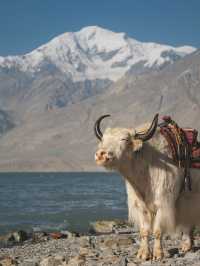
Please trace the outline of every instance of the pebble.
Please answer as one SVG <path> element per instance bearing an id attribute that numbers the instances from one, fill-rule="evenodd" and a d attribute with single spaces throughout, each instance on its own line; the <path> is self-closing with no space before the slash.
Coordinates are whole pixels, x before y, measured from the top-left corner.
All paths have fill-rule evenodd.
<path id="1" fill-rule="evenodd" d="M 39 266 L 39 261 L 37 260 L 32 259 L 34 260 L 29 259 L 31 260 L 25 260 L 19 264 L 22 266 Z"/>
<path id="2" fill-rule="evenodd" d="M 0 266 L 14 266 L 16 265 L 23 266 L 103 266 L 113 265 L 114 266 L 151 266 L 180 266 L 185 265 L 196 266 L 200 266 L 200 240 L 198 237 L 195 241 L 195 248 L 184 255 L 179 252 L 180 239 L 175 239 L 165 238 L 164 245 L 166 256 L 162 261 L 158 262 L 150 261 L 142 262 L 136 258 L 139 240 L 139 234 L 125 226 L 122 227 L 127 229 L 122 233 L 118 233 L 120 230 L 115 223 L 108 223 L 109 229 L 105 234 L 85 235 L 79 236 L 76 234 L 68 232 L 61 232 L 61 235 L 65 235 L 65 238 L 55 237 L 55 239 L 45 233 L 37 232 L 38 236 L 31 240 L 26 241 L 21 244 L 6 248 L 7 247 L 0 248 Z M 108 233 L 111 227 L 111 224 L 114 225 L 116 230 L 112 230 Z M 150 243 L 152 249 L 152 239 L 151 238 Z"/>
<path id="3" fill-rule="evenodd" d="M 1 259 L 0 262 L 0 266 L 12 266 L 17 265 L 17 262 L 13 259 L 10 257 L 5 257 Z"/>

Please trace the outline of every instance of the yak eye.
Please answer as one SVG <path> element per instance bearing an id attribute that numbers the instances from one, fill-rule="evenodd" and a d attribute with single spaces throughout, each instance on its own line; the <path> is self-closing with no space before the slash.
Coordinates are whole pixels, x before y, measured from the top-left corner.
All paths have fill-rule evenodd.
<path id="1" fill-rule="evenodd" d="M 127 141 L 128 143 L 129 139 L 123 138 L 125 139 L 121 139 L 121 141 Z"/>

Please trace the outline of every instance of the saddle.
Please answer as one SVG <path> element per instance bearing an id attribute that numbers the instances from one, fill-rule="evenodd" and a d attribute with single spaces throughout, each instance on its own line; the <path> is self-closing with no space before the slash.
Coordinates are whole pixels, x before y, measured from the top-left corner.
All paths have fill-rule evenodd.
<path id="1" fill-rule="evenodd" d="M 193 168 L 200 168 L 200 142 L 197 141 L 198 132 L 196 129 L 188 128 L 183 128 L 179 127 L 177 123 L 172 120 L 170 116 L 163 116 L 163 122 L 159 124 L 161 134 L 164 136 L 167 141 L 171 151 L 172 157 L 177 166 L 184 169 L 184 180 L 183 187 L 184 191 L 187 187 L 191 192 L 191 188 L 190 169 Z"/>

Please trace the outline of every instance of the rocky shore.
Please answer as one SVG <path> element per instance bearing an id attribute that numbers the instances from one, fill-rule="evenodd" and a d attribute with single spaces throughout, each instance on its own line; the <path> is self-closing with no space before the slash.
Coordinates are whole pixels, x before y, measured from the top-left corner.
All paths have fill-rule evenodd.
<path id="1" fill-rule="evenodd" d="M 200 266 L 200 237 L 197 233 L 194 240 L 194 247 L 192 251 L 184 255 L 179 251 L 180 237 L 172 238 L 165 236 L 164 244 L 165 254 L 165 258 L 160 262 L 156 262 L 150 261 L 142 262 L 137 259 L 136 255 L 139 244 L 139 236 L 137 231 L 124 222 L 114 221 L 100 221 L 92 224 L 90 232 L 86 235 L 82 235 L 66 231 L 50 233 L 36 232 L 29 234 L 23 231 L 14 232 L 0 238 L 0 266 L 9 266 L 13 265 L 30 266 L 88 266 L 102 266 L 113 265 L 118 266 L 155 265 L 178 266 L 187 265 Z"/>

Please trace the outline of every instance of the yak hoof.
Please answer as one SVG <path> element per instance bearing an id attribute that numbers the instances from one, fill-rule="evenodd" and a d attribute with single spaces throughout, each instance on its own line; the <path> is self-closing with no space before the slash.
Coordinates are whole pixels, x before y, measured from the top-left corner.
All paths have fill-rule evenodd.
<path id="1" fill-rule="evenodd" d="M 185 253 L 191 250 L 192 248 L 192 247 L 191 243 L 189 243 L 183 242 L 181 246 L 181 252 Z"/>
<path id="2" fill-rule="evenodd" d="M 155 261 L 162 260 L 162 259 L 164 256 L 163 250 L 160 248 L 156 248 L 158 249 L 154 249 L 153 254 L 153 260 Z"/>
<path id="3" fill-rule="evenodd" d="M 149 249 L 144 247 L 140 247 L 137 254 L 137 258 L 142 260 L 145 261 L 151 259 L 151 254 Z"/>

